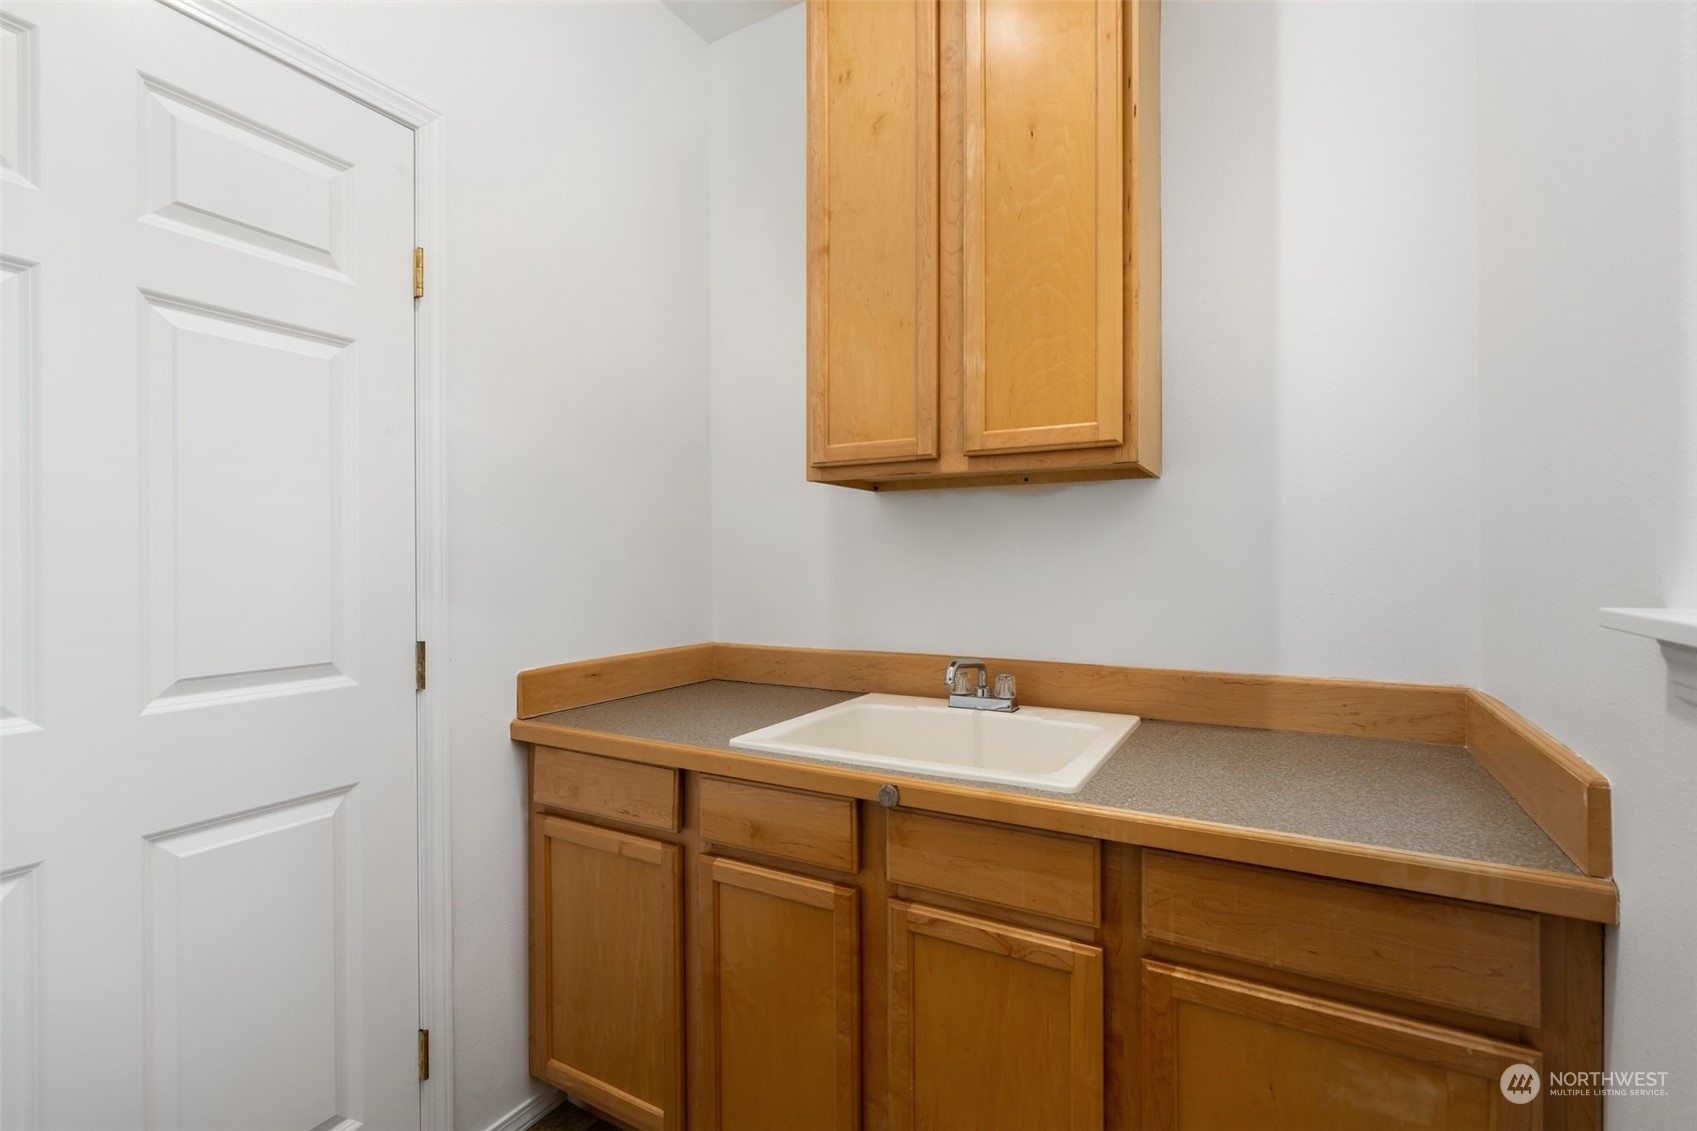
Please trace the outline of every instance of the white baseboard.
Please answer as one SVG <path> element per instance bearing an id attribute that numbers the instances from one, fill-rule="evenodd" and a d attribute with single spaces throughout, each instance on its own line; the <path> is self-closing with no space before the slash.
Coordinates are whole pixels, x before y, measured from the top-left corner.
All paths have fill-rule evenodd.
<path id="1" fill-rule="evenodd" d="M 566 1099 L 565 1094 L 552 1088 L 548 1088 L 518 1105 L 486 1128 L 485 1131 L 526 1131 Z"/>

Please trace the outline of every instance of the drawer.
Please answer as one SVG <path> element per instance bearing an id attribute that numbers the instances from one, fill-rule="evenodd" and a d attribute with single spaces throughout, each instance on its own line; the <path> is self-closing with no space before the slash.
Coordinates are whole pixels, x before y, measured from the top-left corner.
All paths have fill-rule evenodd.
<path id="1" fill-rule="evenodd" d="M 1336 982 L 1529 1025 L 1540 1021 L 1539 922 L 1535 914 L 1414 895 L 1261 868 L 1146 850 L 1143 856 L 1142 921 L 1146 938 Z"/>
<path id="2" fill-rule="evenodd" d="M 702 840 L 722 849 L 739 849 L 848 872 L 857 871 L 858 859 L 855 802 L 851 799 L 808 793 L 703 775 L 699 780 L 699 817 Z"/>
<path id="3" fill-rule="evenodd" d="M 543 746 L 535 746 L 532 797 L 536 804 L 673 833 L 679 830 L 678 778 L 676 770 Z"/>
<path id="4" fill-rule="evenodd" d="M 887 873 L 890 882 L 911 885 L 1034 914 L 1094 926 L 1100 919 L 1100 847 L 1098 841 L 930 815 L 897 809 L 888 814 Z"/>

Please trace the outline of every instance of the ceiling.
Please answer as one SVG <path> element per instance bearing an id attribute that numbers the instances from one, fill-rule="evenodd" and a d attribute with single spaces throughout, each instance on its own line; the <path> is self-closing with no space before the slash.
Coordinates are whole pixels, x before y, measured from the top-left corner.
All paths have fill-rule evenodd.
<path id="1" fill-rule="evenodd" d="M 664 0 L 665 5 L 708 43 L 743 28 L 794 4 L 798 0 Z"/>

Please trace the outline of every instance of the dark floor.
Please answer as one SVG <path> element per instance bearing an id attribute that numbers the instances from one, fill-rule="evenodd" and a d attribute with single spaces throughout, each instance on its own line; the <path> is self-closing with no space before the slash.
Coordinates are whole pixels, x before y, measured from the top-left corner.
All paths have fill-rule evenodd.
<path id="1" fill-rule="evenodd" d="M 533 1126 L 531 1131 L 619 1131 L 616 1127 L 601 1120 L 568 1102 L 564 1102 Z"/>

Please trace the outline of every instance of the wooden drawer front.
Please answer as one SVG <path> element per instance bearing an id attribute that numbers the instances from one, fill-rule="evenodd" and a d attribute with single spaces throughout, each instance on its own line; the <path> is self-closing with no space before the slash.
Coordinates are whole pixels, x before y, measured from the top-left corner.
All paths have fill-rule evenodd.
<path id="1" fill-rule="evenodd" d="M 1093 926 L 1099 924 L 1100 862 L 1097 841 L 895 810 L 889 814 L 887 858 L 888 879 L 1004 907 Z"/>
<path id="2" fill-rule="evenodd" d="M 678 780 L 676 770 L 537 745 L 534 758 L 533 800 L 538 804 L 668 832 L 679 830 Z"/>
<path id="3" fill-rule="evenodd" d="M 702 840 L 720 848 L 744 850 L 854 873 L 859 866 L 854 800 L 802 792 L 725 779 L 704 776 L 699 779 L 700 824 Z"/>
<path id="4" fill-rule="evenodd" d="M 1142 920 L 1145 937 L 1285 970 L 1530 1025 L 1540 1022 L 1538 917 L 1534 914 L 1451 902 L 1259 868 L 1145 851 Z"/>

